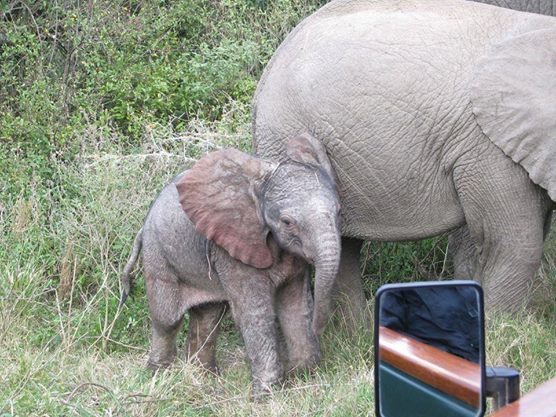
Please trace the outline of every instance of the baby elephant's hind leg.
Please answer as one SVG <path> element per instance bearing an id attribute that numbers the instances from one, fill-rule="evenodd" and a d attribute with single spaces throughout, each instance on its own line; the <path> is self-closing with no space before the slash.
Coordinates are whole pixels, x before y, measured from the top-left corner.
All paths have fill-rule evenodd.
<path id="1" fill-rule="evenodd" d="M 176 343 L 177 334 L 181 328 L 184 313 L 179 296 L 180 290 L 179 286 L 170 274 L 165 275 L 163 279 L 159 279 L 160 275 L 156 276 L 146 267 L 147 292 L 152 323 L 152 341 L 151 350 L 148 361 L 148 367 L 155 370 L 169 366 L 174 361 L 177 352 Z"/>
<path id="2" fill-rule="evenodd" d="M 188 331 L 186 352 L 188 360 L 199 363 L 203 367 L 211 372 L 218 373 L 215 355 L 216 342 L 219 331 L 219 325 L 226 311 L 226 303 L 208 303 L 199 306 L 193 307 L 189 310 L 189 331 Z"/>

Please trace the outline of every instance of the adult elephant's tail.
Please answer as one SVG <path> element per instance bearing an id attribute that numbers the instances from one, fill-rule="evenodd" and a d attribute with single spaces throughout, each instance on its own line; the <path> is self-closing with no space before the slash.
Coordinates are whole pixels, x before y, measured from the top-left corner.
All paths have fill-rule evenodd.
<path id="1" fill-rule="evenodd" d="M 131 272 L 137 260 L 139 254 L 142 248 L 142 235 L 143 229 L 141 228 L 137 234 L 135 238 L 133 248 L 130 256 L 125 266 L 120 279 L 121 287 L 121 296 L 119 304 L 119 308 L 121 308 L 125 302 L 129 295 L 131 290 Z"/>

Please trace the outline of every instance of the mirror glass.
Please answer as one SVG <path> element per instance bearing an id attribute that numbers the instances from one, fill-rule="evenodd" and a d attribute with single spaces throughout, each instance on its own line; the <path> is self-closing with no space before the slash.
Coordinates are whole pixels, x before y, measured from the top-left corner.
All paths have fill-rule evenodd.
<path id="1" fill-rule="evenodd" d="M 483 295 L 481 287 L 473 281 L 445 281 L 437 282 L 402 284 L 391 284 L 381 287 L 377 293 L 375 317 L 375 370 L 377 417 L 483 417 L 485 408 L 485 397 L 484 393 L 485 375 L 484 324 Z"/>

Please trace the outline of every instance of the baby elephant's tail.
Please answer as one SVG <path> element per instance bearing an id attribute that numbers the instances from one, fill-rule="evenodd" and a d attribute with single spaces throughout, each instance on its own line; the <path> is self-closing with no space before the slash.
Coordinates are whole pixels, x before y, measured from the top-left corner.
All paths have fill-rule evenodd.
<path id="1" fill-rule="evenodd" d="M 131 272 L 137 259 L 142 247 L 142 233 L 143 231 L 141 227 L 135 238 L 133 248 L 130 256 L 125 266 L 120 279 L 121 285 L 121 296 L 119 306 L 121 308 L 125 302 L 129 295 L 131 290 Z"/>

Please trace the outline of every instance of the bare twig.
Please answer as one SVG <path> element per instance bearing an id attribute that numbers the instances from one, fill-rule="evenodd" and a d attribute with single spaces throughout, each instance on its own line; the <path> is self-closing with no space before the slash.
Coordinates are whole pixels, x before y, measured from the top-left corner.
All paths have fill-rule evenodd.
<path id="1" fill-rule="evenodd" d="M 80 158 L 87 161 L 87 167 L 93 166 L 100 163 L 111 161 L 115 161 L 136 160 L 143 161 L 148 159 L 165 158 L 178 158 L 183 160 L 187 162 L 193 162 L 197 161 L 193 158 L 185 158 L 181 155 L 165 152 L 158 153 L 137 154 L 125 155 L 117 155 L 113 154 L 97 155 L 89 155 L 83 156 Z"/>
<path id="2" fill-rule="evenodd" d="M 331 384 L 327 384 L 323 383 L 324 384 L 314 384 L 301 386 L 288 388 L 285 388 L 284 391 L 290 392 L 308 389 L 315 388 L 327 388 L 331 386 Z"/>
<path id="3" fill-rule="evenodd" d="M 115 397 L 113 392 L 110 389 L 103 385 L 97 383 L 91 382 L 87 382 L 80 384 L 72 390 L 72 391 L 65 400 L 61 400 L 62 403 L 66 405 L 70 405 L 69 402 L 77 393 L 77 392 L 83 388 L 92 386 L 100 388 L 104 390 L 110 394 L 111 396 Z"/>
<path id="4" fill-rule="evenodd" d="M 50 65 L 53 61 L 56 48 L 56 45 L 59 44 L 58 39 L 58 29 L 59 25 L 58 12 L 58 4 L 57 0 L 55 0 L 55 17 L 54 34 L 49 36 L 53 41 L 54 43 L 50 54 L 49 63 Z"/>
<path id="5" fill-rule="evenodd" d="M 122 400 L 122 404 L 132 404 L 153 403 L 171 401 L 173 400 L 170 398 L 152 398 L 153 396 L 148 394 L 136 393 L 137 394 L 132 394 L 128 395 Z M 133 400 L 133 398 L 138 398 L 136 397 L 143 398 L 148 398 L 150 399 L 138 400 Z"/>
<path id="6" fill-rule="evenodd" d="M 106 340 L 117 345 L 128 348 L 129 349 L 140 351 L 140 352 L 145 353 L 149 350 L 148 349 L 142 348 L 135 346 L 123 343 L 108 337 L 105 337 L 105 341 Z"/>
<path id="7" fill-rule="evenodd" d="M 42 45 L 42 38 L 40 33 L 40 29 L 35 19 L 33 12 L 29 6 L 27 5 L 25 1 L 21 0 L 20 1 L 20 3 L 28 12 L 35 27 L 36 33 L 39 41 Z"/>
<path id="8" fill-rule="evenodd" d="M 448 259 L 449 244 L 449 240 L 446 244 L 446 247 L 444 253 L 444 257 L 442 267 L 442 269 L 440 273 L 440 278 L 442 278 L 443 277 L 445 272 L 446 272 L 446 267 Z"/>
<path id="9" fill-rule="evenodd" d="M 55 295 L 56 307 L 60 323 L 60 332 L 62 340 L 62 344 L 67 342 L 67 338 L 64 327 L 64 322 L 61 309 L 60 302 L 57 289 L 56 291 L 55 289 Z"/>

